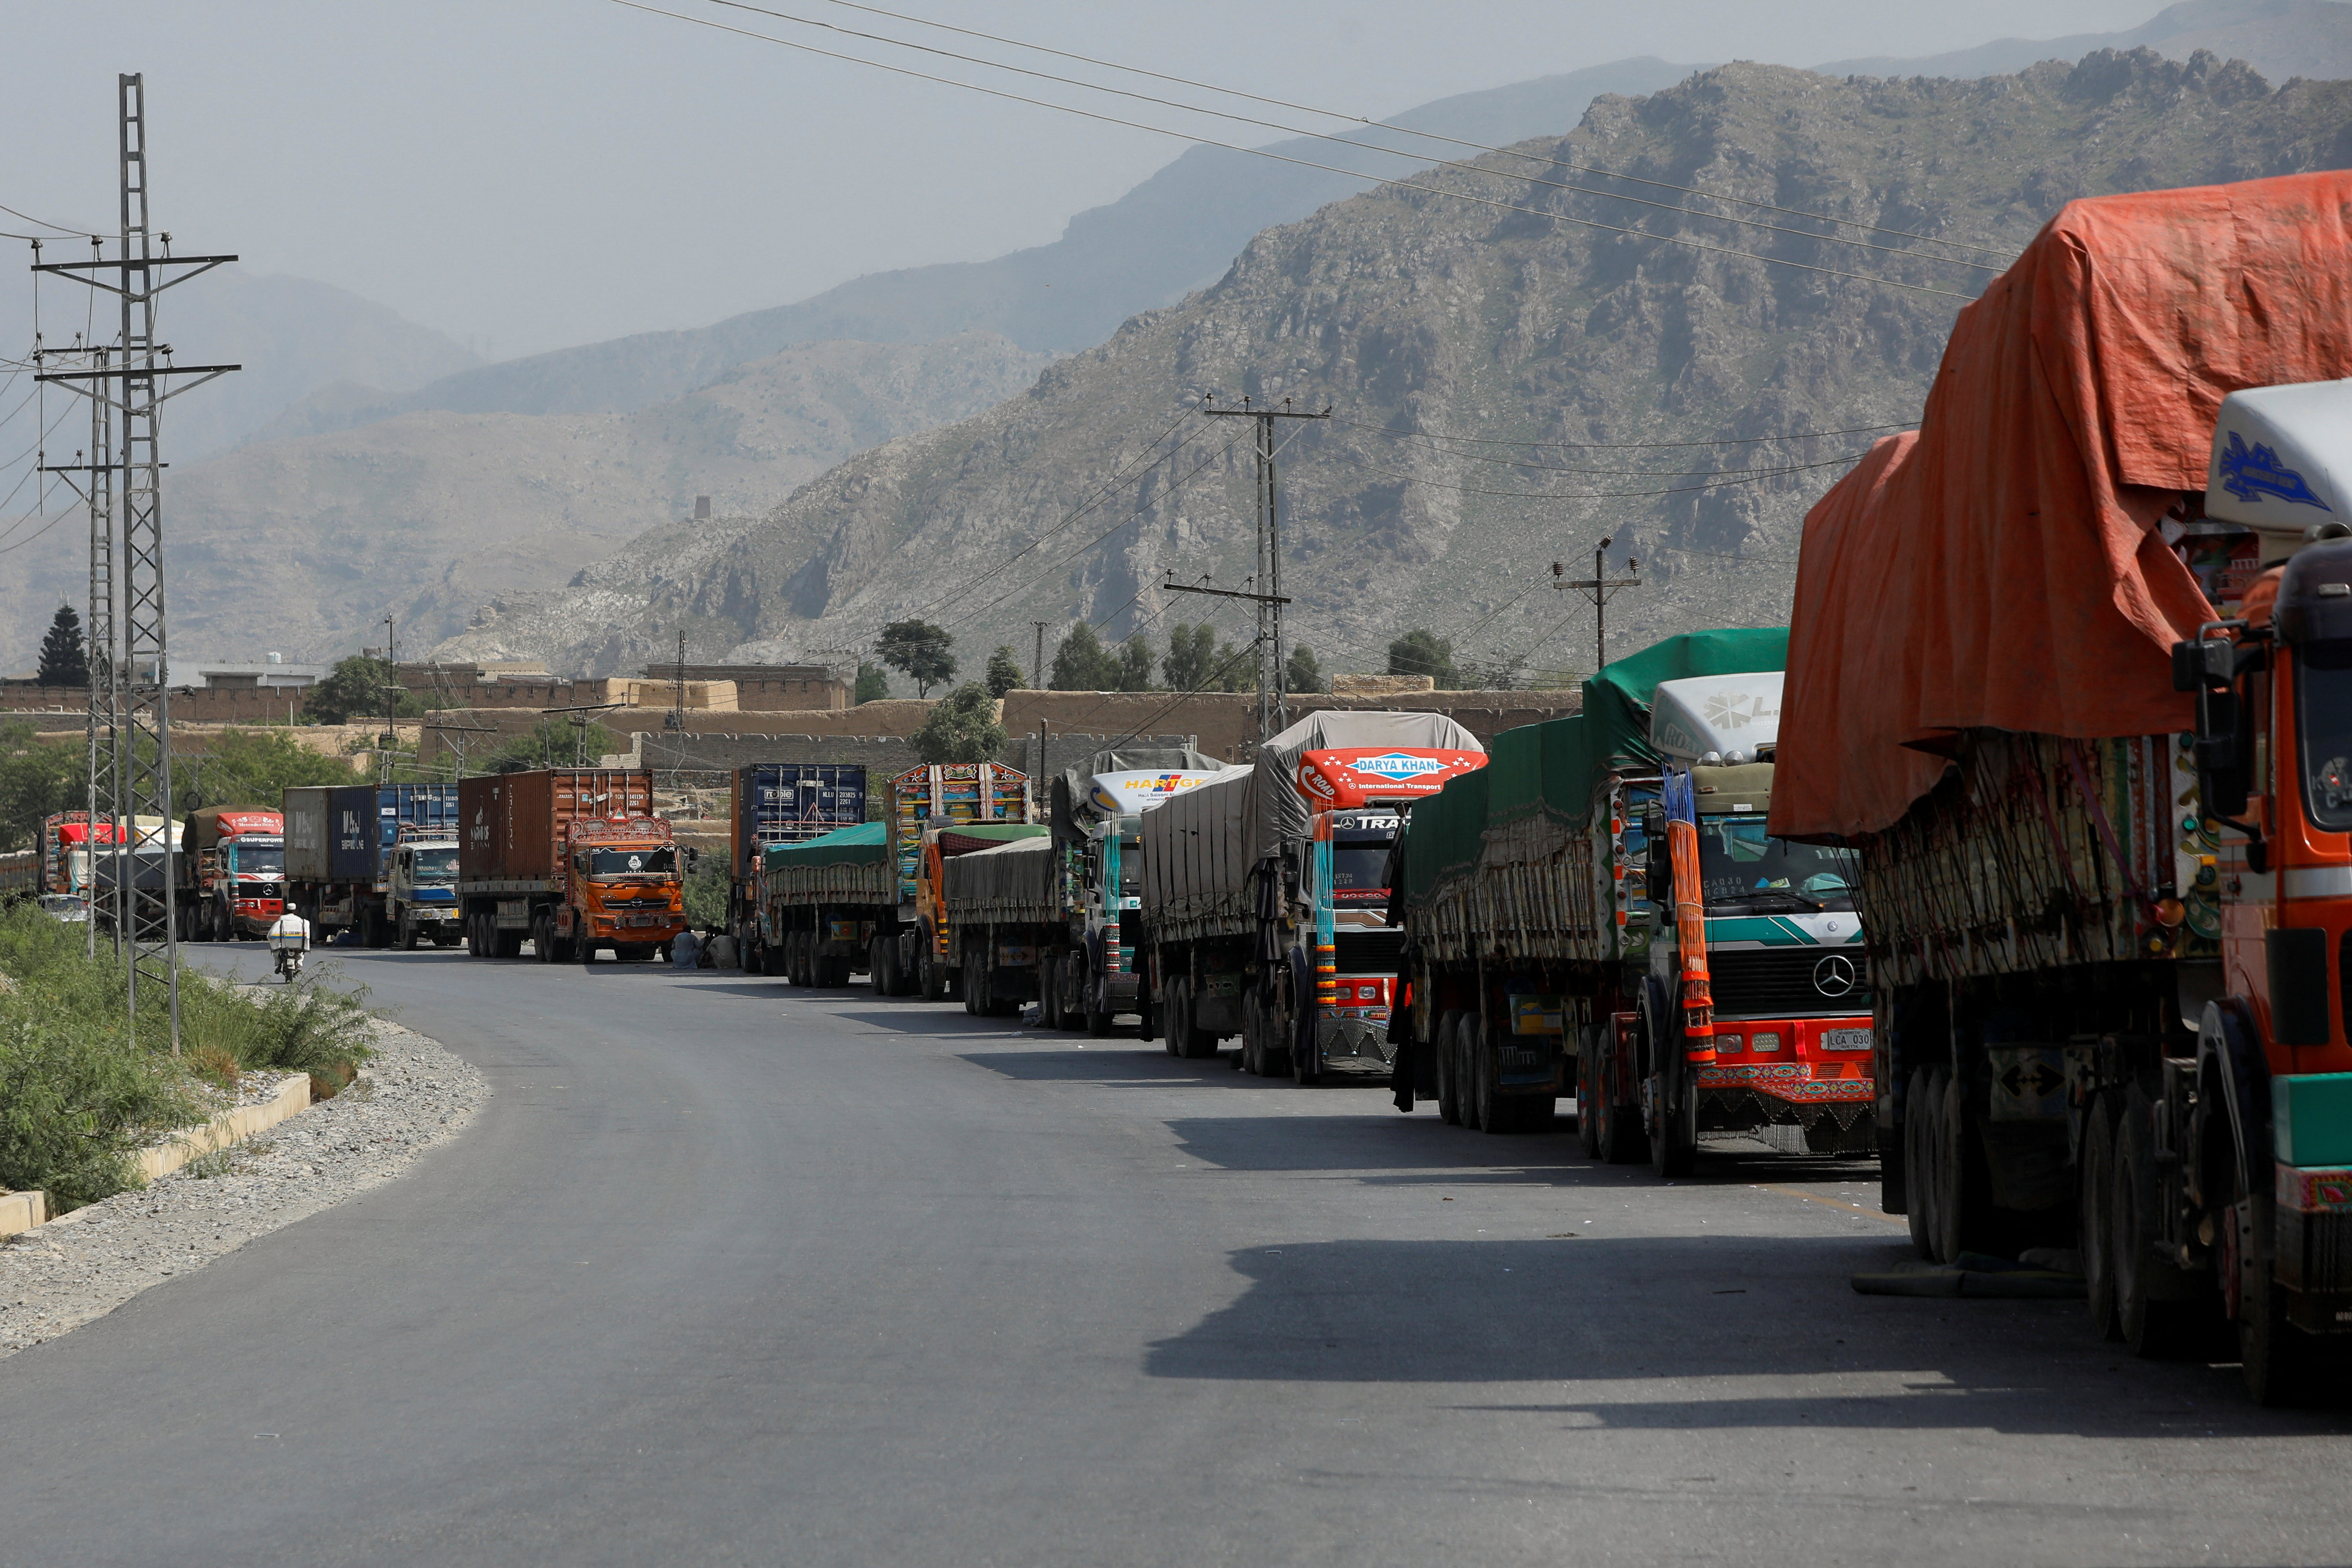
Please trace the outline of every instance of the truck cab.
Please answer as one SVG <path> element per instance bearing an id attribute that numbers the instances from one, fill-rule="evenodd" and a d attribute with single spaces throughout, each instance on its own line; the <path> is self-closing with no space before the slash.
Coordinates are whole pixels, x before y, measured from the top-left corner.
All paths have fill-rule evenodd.
<path id="1" fill-rule="evenodd" d="M 669 823 L 660 819 L 601 820 L 578 818 L 568 824 L 566 896 L 553 915 L 553 937 L 582 963 L 593 963 L 596 951 L 610 946 L 621 959 L 652 959 L 685 929 L 681 851 L 671 839 Z"/>
<path id="2" fill-rule="evenodd" d="M 1647 977 L 1638 1000 L 1651 1059 L 1642 1100 L 1654 1165 L 1664 1175 L 1688 1168 L 1703 1131 L 1738 1133 L 1790 1153 L 1866 1155 L 1875 1147 L 1873 1011 L 1863 925 L 1855 903 L 1860 871 L 1849 851 L 1775 838 L 1767 831 L 1784 673 L 1773 671 L 1661 681 L 1653 697 L 1651 742 L 1665 761 L 1656 803 L 1646 810 L 1642 847 L 1646 864 Z"/>
<path id="3" fill-rule="evenodd" d="M 421 940 L 430 940 L 437 946 L 456 946 L 463 937 L 457 896 L 458 845 L 453 837 L 436 835 L 400 839 L 391 859 L 388 894 L 395 940 L 403 949 L 414 950 Z"/>

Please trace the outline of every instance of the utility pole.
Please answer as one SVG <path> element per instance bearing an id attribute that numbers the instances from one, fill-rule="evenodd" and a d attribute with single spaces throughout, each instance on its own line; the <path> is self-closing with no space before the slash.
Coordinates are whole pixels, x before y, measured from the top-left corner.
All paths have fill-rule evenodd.
<path id="1" fill-rule="evenodd" d="M 384 656 L 388 673 L 383 690 L 384 707 L 383 727 L 378 738 L 380 786 L 390 785 L 397 737 L 394 727 L 399 685 L 397 669 L 394 618 L 388 613 L 385 623 L 387 631 Z"/>
<path id="2" fill-rule="evenodd" d="M 1274 431 L 1276 419 L 1324 420 L 1332 416 L 1329 405 L 1319 413 L 1297 412 L 1287 397 L 1280 409 L 1252 407 L 1252 398 L 1245 394 L 1239 408 L 1215 408 L 1213 393 L 1204 395 L 1202 413 L 1211 416 L 1252 418 L 1256 421 L 1256 543 L 1253 580 L 1265 590 L 1257 598 L 1258 727 L 1261 741 L 1288 725 L 1284 680 L 1282 606 L 1290 601 L 1282 597 L 1278 496 Z"/>
<path id="3" fill-rule="evenodd" d="M 1046 690 L 1045 670 L 1044 664 L 1044 643 L 1047 622 L 1035 620 L 1033 623 L 1035 632 L 1035 652 L 1033 665 L 1033 689 Z"/>
<path id="4" fill-rule="evenodd" d="M 1187 585 L 1174 582 L 1171 568 L 1170 576 L 1161 585 L 1162 591 L 1191 593 L 1252 601 L 1256 605 L 1262 628 L 1269 612 L 1278 617 L 1280 609 L 1292 601 L 1276 594 L 1216 589 L 1201 585 Z M 1269 716 L 1268 690 L 1261 679 L 1258 701 L 1261 742 L 1276 731 L 1266 727 Z M 1263 643 L 1259 643 L 1260 673 L 1264 673 Z M 1274 716 L 1281 716 L 1284 711 L 1277 706 L 1274 710 Z M 1275 699 L 1279 703 L 1278 692 Z"/>
<path id="5" fill-rule="evenodd" d="M 155 341 L 155 306 L 162 291 L 237 257 L 227 255 L 174 258 L 168 234 L 152 230 L 143 76 L 128 73 L 118 78 L 121 233 L 116 260 L 108 262 L 94 237 L 91 261 L 36 265 L 35 271 L 66 277 L 119 296 L 121 329 L 110 366 L 36 375 L 89 395 L 115 424 L 89 455 L 94 509 L 101 470 L 111 491 L 103 564 L 93 550 L 92 599 L 106 601 L 110 699 L 100 714 L 94 670 L 91 730 L 105 717 L 112 787 L 109 815 L 115 841 L 117 940 L 129 946 L 125 1005 L 135 1040 L 142 986 L 167 1016 L 172 1052 L 179 1053 L 178 946 L 175 906 L 164 559 L 158 439 L 160 406 L 168 398 L 242 367 L 235 365 L 173 367 L 169 345 Z M 142 817 L 153 821 L 160 873 L 152 888 L 136 870 Z M 94 541 L 100 515 L 93 509 Z"/>
<path id="6" fill-rule="evenodd" d="M 1594 549 L 1594 569 L 1591 580 L 1563 580 L 1564 566 L 1559 560 L 1552 563 L 1555 590 L 1573 589 L 1584 594 L 1596 608 L 1596 672 L 1606 664 L 1605 640 L 1605 612 L 1607 601 L 1616 593 L 1640 585 L 1637 562 L 1630 557 L 1625 563 L 1629 577 L 1610 580 L 1605 565 L 1605 552 L 1614 541 L 1605 536 Z"/>

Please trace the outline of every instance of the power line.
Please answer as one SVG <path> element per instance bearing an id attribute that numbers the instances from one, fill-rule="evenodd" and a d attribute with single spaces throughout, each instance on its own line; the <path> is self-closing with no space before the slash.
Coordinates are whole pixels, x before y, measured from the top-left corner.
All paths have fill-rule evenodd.
<path id="1" fill-rule="evenodd" d="M 1339 110 L 1318 108 L 1109 61 L 845 0 L 827 0 L 836 5 L 1051 56 L 1242 99 L 1492 153 L 1723 202 L 1985 254 L 2014 256 L 2012 252 L 1770 204 L 1498 147 Z M 710 0 L 740 9 L 761 10 L 736 0 Z M 1401 150 L 1375 149 L 1407 157 Z"/>
<path id="2" fill-rule="evenodd" d="M 1390 191 L 1408 191 L 1464 201 L 1570 225 L 1786 267 L 1961 300 L 1976 299 L 1974 294 L 1753 253 L 1685 237 L 1599 222 L 1495 198 L 1407 181 L 1387 181 L 1352 170 L 1102 113 L 830 50 L 632 0 L 609 0 L 617 5 L 814 55 L 1118 126 L 1374 183 Z"/>
<path id="3" fill-rule="evenodd" d="M 1728 445 L 1767 444 L 1916 429 L 1916 420 L 1897 423 L 1826 431 L 1795 432 L 1783 434 L 1722 438 L 1711 441 L 1586 443 L 1531 441 L 1441 434 L 1375 425 L 1334 415 L 1334 422 L 1386 435 L 1466 444 L 1498 445 L 1544 450 L 1577 450 L 1700 449 Z"/>
<path id="4" fill-rule="evenodd" d="M 53 230 L 58 234 L 83 236 L 101 232 L 85 225 L 58 225 L 10 206 L 0 204 L 0 213 L 5 213 L 37 226 Z M 36 236 L 10 235 L 6 237 L 31 238 Z"/>
<path id="5" fill-rule="evenodd" d="M 1531 184 L 1806 238 L 1890 254 L 1918 256 L 1929 261 L 1989 272 L 2001 271 L 2000 266 L 1829 235 L 1822 235 L 1752 219 L 1696 210 L 1679 204 L 1528 175 L 1512 175 L 1456 159 L 1437 158 L 1300 127 L 1196 105 L 1000 62 L 836 25 L 735 0 L 708 0 L 714 4 L 869 41 L 1038 79 L 1349 147 L 1415 162 L 1525 181 Z M 1928 244 L 1946 243 L 1914 235 Z"/>
<path id="6" fill-rule="evenodd" d="M 1521 500 L 1633 498 L 1690 493 L 1734 486 L 1764 482 L 1769 479 L 1860 461 L 1859 455 L 1765 471 L 1723 480 L 1718 484 L 1705 484 L 1633 492 L 1556 493 L 1516 491 L 1451 484 L 1423 478 L 1405 471 L 1340 455 L 1340 458 L 1352 465 L 1422 486 L 1465 494 L 1491 496 Z"/>
<path id="7" fill-rule="evenodd" d="M 1437 455 L 1457 461 L 1474 462 L 1523 470 L 1576 475 L 1664 477 L 1728 477 L 1741 476 L 1769 476 L 1789 471 L 1787 465 L 1744 469 L 1671 470 L 1587 468 L 1531 462 L 1449 450 L 1441 446 L 1433 448 Z M 1867 453 L 1856 453 L 1834 461 L 1857 461 Z"/>
<path id="8" fill-rule="evenodd" d="M 915 614 L 932 612 L 978 587 L 1050 538 L 1074 524 L 1103 501 L 1116 486 L 1162 460 L 1172 457 L 1202 432 L 1189 434 L 1163 455 L 1153 450 L 1192 408 L 1186 406 L 1146 444 L 1145 452 L 1150 455 L 1151 462 L 1131 469 L 1125 461 L 1053 528 L 1031 539 L 1027 544 L 979 575 L 919 609 Z"/>

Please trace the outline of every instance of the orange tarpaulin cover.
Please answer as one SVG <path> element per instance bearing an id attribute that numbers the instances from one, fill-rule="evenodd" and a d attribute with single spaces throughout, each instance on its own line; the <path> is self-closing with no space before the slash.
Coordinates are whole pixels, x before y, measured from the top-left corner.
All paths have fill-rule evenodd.
<path id="1" fill-rule="evenodd" d="M 2064 207 L 2011 267 L 1958 316 L 1917 432 L 1885 439 L 1808 514 L 1796 586 L 1779 760 L 1769 821 L 1776 834 L 1852 837 L 1891 826 L 1948 766 L 1933 749 L 1960 730 L 1982 727 L 2093 738 L 2187 728 L 2191 701 L 2171 690 L 2168 647 L 2214 613 L 2158 528 L 2181 491 L 2204 491 L 2212 429 L 2223 396 L 2244 388 L 2336 379 L 2352 373 L 2352 172 L 2334 172 L 2074 202 Z"/>

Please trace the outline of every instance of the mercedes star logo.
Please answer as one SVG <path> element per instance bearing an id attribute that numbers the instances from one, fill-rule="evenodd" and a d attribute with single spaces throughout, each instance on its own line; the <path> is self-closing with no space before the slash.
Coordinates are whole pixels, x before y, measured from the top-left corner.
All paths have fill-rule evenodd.
<path id="1" fill-rule="evenodd" d="M 1812 969 L 1812 981 L 1817 991 L 1826 998 L 1843 998 L 1855 989 L 1858 977 L 1853 962 L 1844 955 L 1832 954 L 1822 958 Z"/>

